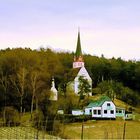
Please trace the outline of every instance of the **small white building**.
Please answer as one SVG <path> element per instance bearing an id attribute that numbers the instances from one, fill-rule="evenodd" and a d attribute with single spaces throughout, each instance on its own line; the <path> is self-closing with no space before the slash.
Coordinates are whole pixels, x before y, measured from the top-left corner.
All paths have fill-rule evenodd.
<path id="1" fill-rule="evenodd" d="M 135 115 L 132 114 L 134 113 L 127 111 L 125 113 L 125 120 L 134 120 L 135 119 Z"/>
<path id="2" fill-rule="evenodd" d="M 56 101 L 58 100 L 58 92 L 56 88 L 55 89 L 55 85 L 54 78 L 52 78 L 52 86 L 50 92 L 50 96 L 49 100 Z"/>
<path id="3" fill-rule="evenodd" d="M 76 109 L 72 110 L 72 115 L 75 116 L 79 116 L 84 114 L 84 111 L 80 109 Z"/>
<path id="4" fill-rule="evenodd" d="M 62 115 L 64 114 L 64 110 L 63 109 L 59 109 L 57 112 L 57 114 Z"/>
<path id="5" fill-rule="evenodd" d="M 116 117 L 119 118 L 125 119 L 125 108 L 120 107 L 116 107 Z"/>
<path id="6" fill-rule="evenodd" d="M 115 119 L 116 117 L 116 109 L 115 105 L 110 98 L 106 96 L 102 96 L 99 100 L 93 101 L 86 107 L 85 108 L 85 115 L 90 115 L 94 118 L 110 118 Z"/>

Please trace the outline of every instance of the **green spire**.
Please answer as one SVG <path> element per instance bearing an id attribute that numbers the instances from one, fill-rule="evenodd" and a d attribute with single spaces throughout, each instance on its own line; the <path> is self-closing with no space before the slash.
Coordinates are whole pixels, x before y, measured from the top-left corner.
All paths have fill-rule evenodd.
<path id="1" fill-rule="evenodd" d="M 82 56 L 81 44 L 80 39 L 80 32 L 78 30 L 78 34 L 77 45 L 76 52 L 75 55 L 77 59 L 79 56 Z"/>

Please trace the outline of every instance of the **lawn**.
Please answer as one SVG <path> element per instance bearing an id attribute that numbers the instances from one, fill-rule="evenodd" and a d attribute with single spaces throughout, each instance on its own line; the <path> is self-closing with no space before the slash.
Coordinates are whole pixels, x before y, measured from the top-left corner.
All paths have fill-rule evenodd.
<path id="1" fill-rule="evenodd" d="M 140 132 L 139 134 L 140 128 L 140 121 L 132 121 L 114 120 L 99 120 L 97 121 L 91 121 L 83 122 L 83 138 L 86 139 L 123 139 L 124 129 L 124 123 L 126 123 L 125 139 L 140 139 Z M 44 131 L 39 131 L 36 129 L 30 126 L 19 126 L 15 127 L 0 127 L 0 139 L 57 139 L 59 138 L 51 135 L 49 135 Z M 58 134 L 59 137 L 71 139 L 81 139 L 82 127 L 82 123 L 71 123 L 69 124 L 61 124 L 61 133 Z"/>
<path id="2" fill-rule="evenodd" d="M 140 122 L 136 121 L 129 121 L 115 120 L 117 121 L 109 120 L 105 120 L 103 121 L 100 120 L 96 121 L 92 121 L 84 122 L 83 125 L 83 138 L 86 139 L 121 139 L 123 138 L 124 130 L 124 124 L 126 121 L 126 124 L 125 139 L 140 139 Z M 63 133 L 64 137 L 71 139 L 79 139 L 81 138 L 82 128 L 82 123 L 71 123 L 73 124 L 68 124 L 64 126 Z"/>

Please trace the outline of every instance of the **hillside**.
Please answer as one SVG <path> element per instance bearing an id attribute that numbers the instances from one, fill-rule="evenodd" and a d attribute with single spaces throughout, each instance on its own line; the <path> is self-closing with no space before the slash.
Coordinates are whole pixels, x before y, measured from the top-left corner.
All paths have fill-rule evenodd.
<path id="1" fill-rule="evenodd" d="M 135 111 L 133 112 L 140 113 L 140 107 L 138 106 L 139 107 L 135 107 L 131 105 L 130 105 L 123 101 L 115 98 L 114 101 L 113 101 L 116 106 L 119 107 L 125 108 L 128 112 L 129 108 L 131 108 Z M 89 97 L 89 100 L 97 100 L 103 95 L 95 95 L 91 97 Z"/>

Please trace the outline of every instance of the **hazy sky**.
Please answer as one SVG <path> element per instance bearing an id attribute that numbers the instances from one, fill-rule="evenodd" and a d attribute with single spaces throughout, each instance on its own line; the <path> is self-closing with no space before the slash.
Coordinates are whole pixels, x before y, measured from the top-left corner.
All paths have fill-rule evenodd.
<path id="1" fill-rule="evenodd" d="M 140 0 L 0 0 L 0 49 L 8 48 L 21 47 L 29 47 L 33 49 L 37 49 L 41 46 L 45 47 L 50 46 L 55 49 L 60 49 L 64 50 L 75 51 L 76 47 L 77 35 L 78 27 L 80 27 L 82 49 L 84 53 L 89 53 L 93 55 L 101 56 L 102 53 L 106 57 L 120 57 L 126 59 L 135 59 L 140 60 Z"/>

